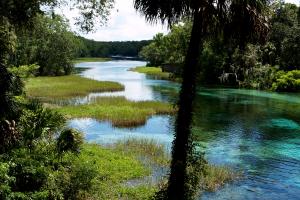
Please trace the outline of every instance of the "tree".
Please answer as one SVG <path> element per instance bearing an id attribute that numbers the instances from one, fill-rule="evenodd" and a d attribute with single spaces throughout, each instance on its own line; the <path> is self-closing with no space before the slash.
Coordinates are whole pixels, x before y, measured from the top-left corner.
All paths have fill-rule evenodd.
<path id="1" fill-rule="evenodd" d="M 7 62 L 9 58 L 15 51 L 16 37 L 15 30 L 26 29 L 31 29 L 34 25 L 31 20 L 39 14 L 44 14 L 46 11 L 41 8 L 53 8 L 62 5 L 69 5 L 70 7 L 79 9 L 81 17 L 77 18 L 77 23 L 83 31 L 91 31 L 94 27 L 95 23 L 95 19 L 105 22 L 115 0 L 73 0 L 69 1 L 61 0 L 2 0 L 0 4 L 0 78 L 0 82 L 1 86 L 0 91 L 0 102 L 1 106 L 0 111 L 0 120 L 11 119 L 16 118 L 17 106 L 14 100 L 14 96 L 21 94 L 22 86 L 18 78 L 8 71 L 8 64 Z"/>
<path id="2" fill-rule="evenodd" d="M 273 62 L 280 65 L 281 69 L 286 70 L 290 70 L 295 69 L 300 66 L 297 57 L 299 54 L 299 49 L 297 46 L 300 37 L 299 26 L 300 26 L 298 21 L 300 16 L 299 9 L 296 5 L 287 3 L 288 4 L 279 4 L 275 10 L 271 22 L 272 27 L 270 35 L 270 42 L 274 44 L 275 48 L 276 58 Z"/>
<path id="3" fill-rule="evenodd" d="M 250 1 L 244 0 L 240 1 L 234 0 L 221 0 L 215 1 L 205 0 L 201 1 L 163 0 L 135 0 L 135 8 L 143 13 L 147 21 L 155 21 L 159 20 L 166 22 L 170 25 L 187 16 L 192 18 L 193 23 L 189 45 L 183 70 L 183 79 L 178 104 L 179 108 L 176 121 L 175 130 L 175 139 L 173 143 L 171 169 L 167 194 L 168 199 L 176 200 L 177 199 L 189 199 L 188 193 L 188 189 L 185 184 L 188 176 L 186 171 L 188 158 L 188 153 L 191 149 L 192 144 L 191 139 L 191 128 L 193 113 L 193 102 L 195 98 L 196 88 L 197 67 L 199 55 L 203 48 L 203 43 L 206 36 L 218 33 L 224 34 L 226 39 L 233 37 L 239 43 L 242 50 L 246 41 L 250 39 L 257 39 L 266 35 L 266 21 L 262 14 L 266 1 Z"/>

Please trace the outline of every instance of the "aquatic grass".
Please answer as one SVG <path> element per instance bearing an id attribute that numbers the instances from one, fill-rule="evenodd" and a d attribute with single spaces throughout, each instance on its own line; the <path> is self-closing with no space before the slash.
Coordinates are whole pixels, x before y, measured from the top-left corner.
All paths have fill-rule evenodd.
<path id="1" fill-rule="evenodd" d="M 89 104 L 79 105 L 72 105 L 56 108 L 57 111 L 64 115 L 68 118 L 94 118 L 101 121 L 110 121 L 114 126 L 119 127 L 132 127 L 141 125 L 145 124 L 148 118 L 153 115 L 164 114 L 175 114 L 176 110 L 171 104 L 161 102 L 153 101 L 139 101 L 141 102 L 131 101 L 128 100 L 124 97 L 96 97 L 93 102 Z"/>
<path id="2" fill-rule="evenodd" d="M 122 199 L 139 200 L 153 199 L 154 194 L 158 191 L 157 187 L 153 186 L 154 185 L 144 184 L 146 185 L 141 185 L 134 187 L 121 187 L 119 191 L 120 193 L 120 198 Z"/>
<path id="3" fill-rule="evenodd" d="M 65 155 L 63 159 L 68 160 L 73 160 L 73 166 L 75 167 L 88 166 L 89 169 L 95 172 L 92 177 L 92 185 L 90 190 L 83 196 L 87 199 L 102 199 L 106 200 L 121 199 L 150 199 L 161 189 L 166 187 L 167 177 L 163 178 L 162 181 L 157 183 L 149 182 L 144 178 L 151 176 L 151 165 L 145 164 L 143 157 L 152 160 L 154 164 L 167 168 L 169 167 L 170 156 L 162 144 L 152 140 L 129 138 L 131 139 L 122 140 L 114 144 L 107 146 L 103 146 L 92 143 L 86 143 L 82 145 L 81 152 L 77 158 L 69 154 Z M 233 180 L 236 176 L 229 168 L 216 166 L 207 164 L 204 169 L 204 173 L 201 174 L 201 191 L 214 191 L 226 183 Z M 142 180 L 135 184 L 126 184 L 133 180 Z"/>
<path id="4" fill-rule="evenodd" d="M 96 165 L 99 176 L 104 177 L 109 180 L 113 182 L 118 182 L 121 180 L 127 180 L 135 178 L 143 177 L 144 176 L 149 175 L 150 171 L 142 165 L 142 163 L 133 156 L 129 154 L 122 153 L 122 152 L 106 148 L 101 146 L 97 144 L 89 143 L 85 143 L 81 151 L 78 161 L 88 164 L 88 163 L 92 164 L 92 163 Z"/>
<path id="5" fill-rule="evenodd" d="M 163 145 L 154 140 L 129 138 L 129 139 L 122 140 L 115 143 L 110 146 L 110 149 L 116 150 L 125 153 L 126 155 L 135 156 L 139 160 L 141 160 L 146 167 L 152 167 L 155 165 L 166 168 L 169 168 L 170 158 L 171 160 L 170 154 Z M 203 171 L 200 171 L 192 175 L 199 176 L 200 181 L 199 188 L 200 192 L 209 191 L 215 191 L 227 183 L 231 182 L 241 177 L 241 173 L 235 172 L 228 167 L 224 166 L 220 166 L 214 165 L 207 163 L 203 163 L 204 165 Z M 164 177 L 161 182 L 160 182 L 155 185 L 147 185 L 147 183 L 140 184 L 136 187 L 132 188 L 123 188 L 122 192 L 125 194 L 131 194 L 134 196 L 140 195 L 138 191 L 148 188 L 152 191 L 154 196 L 154 192 L 159 190 L 165 188 L 167 184 L 167 177 Z M 148 161 L 144 162 L 146 158 Z"/>
<path id="6" fill-rule="evenodd" d="M 154 140 L 146 139 L 140 139 L 130 138 L 123 140 L 119 141 L 114 144 L 113 145 L 113 149 L 115 149 L 119 151 L 126 152 L 132 155 L 134 155 L 140 157 L 147 158 L 149 162 L 149 164 L 154 164 L 162 166 L 167 166 L 169 165 L 170 155 L 166 151 L 166 147 L 162 144 Z"/>
<path id="7" fill-rule="evenodd" d="M 142 73 L 156 77 L 160 79 L 162 79 L 169 80 L 171 77 L 171 73 L 165 72 L 164 73 L 160 67 L 150 67 L 142 66 L 140 67 L 131 68 L 130 71 L 132 71 Z"/>
<path id="8" fill-rule="evenodd" d="M 78 76 L 74 75 L 69 76 L 49 77 L 39 77 L 31 78 L 26 81 L 25 88 L 28 97 L 33 98 L 39 98 L 42 100 L 65 99 L 73 97 L 85 96 L 93 92 L 104 92 L 119 91 L 124 90 L 124 86 L 120 84 L 115 82 L 105 81 L 98 81 Z"/>
<path id="9" fill-rule="evenodd" d="M 223 166 L 219 166 L 208 164 L 206 164 L 204 170 L 205 171 L 201 178 L 202 182 L 201 181 L 202 190 L 205 191 L 215 191 L 222 186 L 227 183 L 235 180 L 239 178 L 242 175 L 239 173 L 237 173 L 233 171 L 227 167 Z"/>
<path id="10" fill-rule="evenodd" d="M 110 58 L 94 57 L 82 57 L 80 58 L 75 58 L 77 59 L 73 60 L 73 63 L 77 63 L 88 62 L 105 62 L 113 60 Z"/>
<path id="11" fill-rule="evenodd" d="M 135 179 L 144 177 L 150 175 L 150 169 L 143 165 L 142 162 L 137 159 L 133 155 L 112 149 L 106 148 L 97 144 L 86 143 L 81 147 L 81 152 L 77 158 L 69 154 L 64 157 L 65 160 L 73 160 L 73 166 L 79 168 L 83 165 L 84 166 L 88 166 L 88 168 L 94 175 L 91 181 L 92 185 L 88 193 L 83 195 L 88 199 L 105 199 L 103 200 L 119 199 L 120 195 L 124 194 L 130 199 L 134 199 L 130 196 L 143 196 L 145 190 L 139 190 L 138 188 L 134 192 L 127 188 L 123 183 L 131 179 Z M 84 174 L 78 174 L 80 175 L 84 176 Z"/>

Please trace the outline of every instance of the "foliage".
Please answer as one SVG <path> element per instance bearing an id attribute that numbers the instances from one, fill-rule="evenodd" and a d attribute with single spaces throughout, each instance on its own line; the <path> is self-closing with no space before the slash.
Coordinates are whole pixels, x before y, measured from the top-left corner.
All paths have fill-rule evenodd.
<path id="1" fill-rule="evenodd" d="M 271 17 L 271 26 L 268 43 L 262 44 L 252 43 L 241 45 L 234 40 L 230 45 L 224 36 L 212 36 L 205 39 L 203 50 L 199 58 L 199 65 L 197 66 L 200 73 L 198 77 L 199 82 L 207 84 L 220 84 L 218 77 L 225 73 L 233 73 L 237 75 L 240 86 L 249 88 L 262 89 L 271 89 L 275 76 L 276 71 L 279 69 L 289 70 L 298 69 L 299 65 L 299 49 L 297 45 L 299 44 L 299 26 L 297 13 L 299 9 L 296 5 L 290 4 L 282 4 L 271 4 L 266 11 Z M 149 45 L 143 48 L 141 55 L 151 64 L 156 62 L 158 66 L 163 63 L 172 63 L 183 62 L 188 43 L 189 36 L 191 29 L 191 22 L 186 20 L 178 25 L 173 25 L 169 34 L 165 35 L 157 35 Z M 178 58 L 176 61 L 172 58 Z"/>
<path id="2" fill-rule="evenodd" d="M 27 78 L 32 77 L 36 75 L 37 71 L 39 68 L 39 66 L 35 64 L 31 64 L 29 65 L 22 65 L 18 67 L 11 67 L 10 66 L 9 71 L 18 77 L 23 78 Z"/>
<path id="3" fill-rule="evenodd" d="M 273 90 L 278 91 L 292 92 L 296 92 L 300 91 L 300 70 L 293 70 L 287 72 L 281 71 L 277 72 L 276 77 L 276 81 L 273 83 L 272 88 Z"/>
<path id="4" fill-rule="evenodd" d="M 282 42 L 282 55 L 281 53 L 282 66 L 284 66 L 284 69 L 292 70 L 295 69 L 300 69 L 300 63 L 299 59 L 300 55 L 300 23 L 299 25 L 292 28 L 290 30 L 287 36 Z"/>
<path id="5" fill-rule="evenodd" d="M 155 36 L 154 37 L 152 42 L 147 46 L 146 46 L 141 50 L 140 55 L 143 58 L 148 61 L 149 61 L 149 65 L 153 66 L 157 66 L 161 65 L 164 61 L 165 57 L 165 53 L 168 47 L 166 46 L 165 45 L 164 38 L 163 34 L 160 34 L 160 33 Z"/>
<path id="6" fill-rule="evenodd" d="M 270 37 L 270 42 L 274 44 L 276 50 L 275 51 L 276 59 L 269 64 L 276 64 L 280 65 L 280 68 L 284 70 L 291 70 L 296 69 L 300 66 L 297 58 L 299 55 L 299 49 L 297 46 L 299 43 L 299 39 L 300 35 L 299 28 L 298 16 L 299 12 L 298 13 L 299 8 L 293 4 L 285 3 L 287 4 L 279 4 L 275 11 L 273 16 L 271 20 L 272 26 Z"/>
<path id="7" fill-rule="evenodd" d="M 72 61 L 76 54 L 80 45 L 80 41 L 78 41 L 73 32 L 71 32 L 67 21 L 60 16 L 52 15 L 52 17 L 46 16 L 38 16 L 35 18 L 33 23 L 35 24 L 34 28 L 30 30 L 19 31 L 16 52 L 14 56 L 10 60 L 11 64 L 16 66 L 23 65 L 28 65 L 33 63 L 37 63 L 40 66 L 39 71 L 39 75 L 59 75 L 70 74 L 72 70 L 73 66 Z"/>
<path id="8" fill-rule="evenodd" d="M 154 37 L 152 42 L 147 46 L 142 49 L 140 53 L 141 57 L 148 61 L 150 66 L 158 66 L 164 63 L 183 63 L 185 58 L 185 53 L 186 55 L 191 29 L 191 24 L 189 21 L 185 21 L 185 23 L 180 23 L 172 26 L 170 33 L 164 36 L 163 34 L 158 34 Z"/>
<path id="9" fill-rule="evenodd" d="M 120 84 L 115 82 L 105 81 L 98 81 L 73 75 L 69 76 L 51 77 L 41 77 L 31 78 L 27 80 L 25 85 L 27 96 L 34 98 L 39 98 L 42 100 L 50 101 L 54 99 L 64 99 L 73 97 L 84 96 L 92 92 L 101 92 L 116 91 L 120 91 L 125 88 Z"/>
<path id="10" fill-rule="evenodd" d="M 22 135 L 22 141 L 23 145 L 29 148 L 33 148 L 34 145 L 40 140 L 46 139 L 51 140 L 59 130 L 64 126 L 65 120 L 62 115 L 52 111 L 48 108 L 44 108 L 40 103 L 35 100 L 33 100 L 26 105 L 19 120 L 18 130 Z"/>
<path id="11" fill-rule="evenodd" d="M 138 57 L 139 53 L 143 47 L 149 44 L 150 42 L 149 40 L 135 41 L 119 41 L 103 42 L 91 40 L 81 37 L 79 37 L 79 39 L 82 43 L 82 45 L 79 50 L 77 57 L 106 57 L 117 56 L 134 57 Z"/>
<path id="12" fill-rule="evenodd" d="M 81 58 L 77 58 L 72 62 L 76 63 L 89 62 L 104 62 L 112 60 L 110 58 L 94 57 L 79 57 Z M 76 71 L 76 68 L 75 69 Z"/>
<path id="13" fill-rule="evenodd" d="M 81 134 L 81 133 L 76 130 L 70 129 L 65 129 L 67 130 L 63 130 L 57 139 L 57 149 L 60 155 L 61 154 L 64 152 L 70 151 L 71 152 L 79 154 L 80 146 L 81 146 L 83 142 L 83 138 Z"/>

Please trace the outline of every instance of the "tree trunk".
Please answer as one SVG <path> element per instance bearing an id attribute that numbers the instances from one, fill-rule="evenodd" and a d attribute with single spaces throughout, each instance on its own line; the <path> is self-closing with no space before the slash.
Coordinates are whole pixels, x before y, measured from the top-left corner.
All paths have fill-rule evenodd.
<path id="1" fill-rule="evenodd" d="M 197 68 L 199 55 L 203 48 L 203 38 L 202 40 L 203 32 L 201 11 L 194 12 L 193 20 L 193 24 L 191 36 L 188 50 L 183 70 L 183 80 L 180 93 L 178 105 L 179 108 L 176 120 L 175 129 L 175 138 L 173 142 L 172 156 L 171 169 L 167 194 L 167 199 L 172 200 L 182 200 L 187 199 L 187 190 L 185 186 L 185 182 L 187 177 L 186 168 L 187 167 L 188 155 L 190 148 L 191 127 L 193 114 L 193 102 L 195 98 L 196 88 Z"/>

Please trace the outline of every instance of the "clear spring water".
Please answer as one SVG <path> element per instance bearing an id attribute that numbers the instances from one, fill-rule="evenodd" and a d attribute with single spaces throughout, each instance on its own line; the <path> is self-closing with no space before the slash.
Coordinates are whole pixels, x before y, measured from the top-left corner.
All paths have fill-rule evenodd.
<path id="1" fill-rule="evenodd" d="M 193 131 L 197 137 L 197 142 L 203 149 L 207 158 L 211 163 L 228 166 L 243 173 L 243 178 L 227 185 L 216 192 L 202 194 L 201 199 L 290 199 L 300 199 L 300 94 L 283 94 L 251 90 L 235 89 L 201 88 L 198 92 L 195 108 L 195 115 Z M 82 76 L 100 80 L 118 81 L 125 86 L 125 91 L 121 92 L 97 94 L 90 94 L 90 96 L 115 95 L 120 95 L 132 100 L 150 100 L 173 101 L 178 91 L 178 84 L 167 81 L 156 80 L 139 73 L 128 71 L 131 67 L 144 65 L 146 63 L 133 61 L 113 61 L 101 63 L 82 63 L 76 66 L 90 68 L 83 72 Z M 113 128 L 109 122 L 100 122 L 90 119 L 74 119 L 69 122 L 70 126 L 82 130 L 86 135 L 87 140 L 102 143 L 110 143 L 128 137 L 153 139 L 165 144 L 170 148 L 173 137 L 173 117 L 167 116 L 154 116 L 143 126 L 135 128 Z"/>

